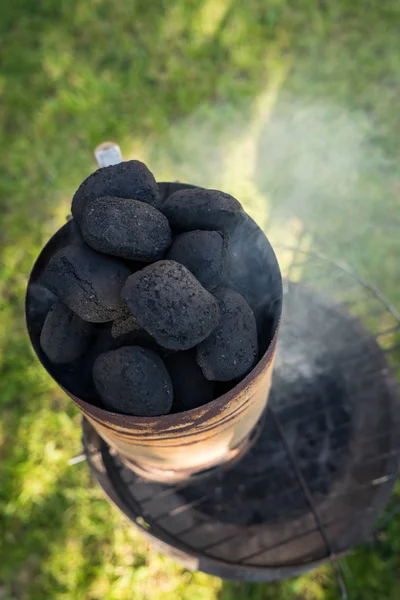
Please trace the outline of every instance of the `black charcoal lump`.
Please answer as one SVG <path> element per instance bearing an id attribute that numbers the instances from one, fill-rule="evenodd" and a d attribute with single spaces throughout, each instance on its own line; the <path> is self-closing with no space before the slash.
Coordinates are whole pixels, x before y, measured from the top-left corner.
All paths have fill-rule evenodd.
<path id="1" fill-rule="evenodd" d="M 234 228 L 244 213 L 241 204 L 233 197 L 226 193 L 216 190 L 211 190 L 199 188 L 180 190 L 170 195 L 165 201 L 162 206 L 162 210 L 168 219 L 171 225 L 178 231 L 190 231 L 198 229 L 205 230 L 213 230 L 228 231 Z"/>
<path id="2" fill-rule="evenodd" d="M 95 385 L 106 409 L 113 412 L 143 417 L 151 417 L 166 414 L 171 410 L 173 395 L 172 383 L 167 371 L 160 357 L 152 351 L 138 346 L 126 346 L 119 349 L 102 354 L 96 359 L 93 369 L 93 377 Z"/>
<path id="3" fill-rule="evenodd" d="M 90 340 L 91 326 L 76 315 L 61 301 L 57 301 L 50 309 L 43 326 L 40 338 L 40 343 L 43 351 L 52 362 L 56 364 L 62 364 L 71 363 L 82 355 L 88 347 Z"/>
<path id="4" fill-rule="evenodd" d="M 172 410 L 175 413 L 181 412 L 199 407 L 213 400 L 214 384 L 205 378 L 199 366 L 196 361 L 196 355 L 195 350 L 190 350 L 185 352 L 177 352 L 165 358 L 164 362 L 172 381 L 174 396 Z"/>
<path id="5" fill-rule="evenodd" d="M 129 277 L 122 291 L 122 297 L 128 305 L 131 312 L 137 319 L 142 327 L 163 347 L 174 350 L 185 350 L 193 347 L 209 336 L 219 323 L 219 307 L 217 301 L 184 266 L 174 261 L 164 260 L 153 264 L 134 274 Z"/>
<path id="6" fill-rule="evenodd" d="M 219 302 L 221 318 L 218 326 L 209 337 L 197 347 L 197 361 L 207 379 L 219 381 L 230 381 L 245 376 L 256 363 L 258 355 L 257 328 L 253 312 L 243 297 L 238 293 L 226 288 L 220 288 L 214 293 Z"/>
<path id="7" fill-rule="evenodd" d="M 49 289 L 73 311 L 84 320 L 91 322 L 104 322 L 113 320 L 124 314 L 125 306 L 120 296 L 121 290 L 127 278 L 131 272 L 127 267 L 115 258 L 103 255 L 83 246 L 69 246 L 58 251 L 51 259 L 46 267 L 42 277 L 43 284 Z"/>
<path id="8" fill-rule="evenodd" d="M 149 205 L 136 200 L 106 196 L 87 200 L 82 210 L 81 223 L 82 234 L 87 244 L 95 250 L 107 254 L 132 260 L 151 262 L 161 259 L 170 245 L 172 240 L 170 227 L 167 219 L 161 212 Z"/>
<path id="9" fill-rule="evenodd" d="M 72 206 L 72 214 L 79 224 L 81 220 L 83 209 L 88 200 L 106 196 L 112 196 L 121 198 L 134 199 L 148 204 L 157 208 L 160 203 L 160 197 L 158 187 L 153 175 L 144 163 L 136 160 L 131 160 L 99 169 L 93 173 L 86 179 L 82 183 L 73 197 Z"/>
<path id="10" fill-rule="evenodd" d="M 28 287 L 27 291 L 26 306 L 28 322 L 34 329 L 40 331 L 49 310 L 57 300 L 57 297 L 49 290 L 45 287 L 37 283 L 31 283 Z"/>
<path id="11" fill-rule="evenodd" d="M 227 256 L 227 238 L 221 232 L 215 231 L 194 230 L 196 231 L 186 232 L 177 236 L 166 256 L 167 259 L 173 260 L 182 264 L 195 276 L 204 287 L 210 291 L 220 286 L 224 275 Z"/>

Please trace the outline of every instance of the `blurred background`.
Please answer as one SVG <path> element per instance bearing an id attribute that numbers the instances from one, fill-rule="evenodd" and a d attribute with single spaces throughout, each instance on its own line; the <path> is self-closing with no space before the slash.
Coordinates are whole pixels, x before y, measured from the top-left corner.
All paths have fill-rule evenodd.
<path id="1" fill-rule="evenodd" d="M 400 5 L 397 0 L 245 0 L 133 0 L 125 3 L 102 0 L 2 0 L 0 8 L 0 250 L 0 600 L 101 600 L 315 600 L 340 598 L 336 580 L 330 565 L 296 579 L 272 585 L 230 583 L 199 573 L 191 573 L 154 551 L 105 499 L 90 477 L 86 463 L 68 467 L 68 460 L 81 451 L 79 413 L 50 379 L 34 357 L 25 332 L 23 310 L 26 280 L 40 248 L 68 216 L 71 196 L 82 180 L 95 168 L 93 149 L 98 143 L 112 138 L 120 144 L 126 159 L 135 157 L 146 162 L 158 180 L 177 180 L 223 189 L 236 195 L 275 243 L 289 243 L 300 225 L 312 233 L 321 250 L 347 263 L 379 287 L 396 307 L 400 309 L 400 32 Z M 352 600 L 397 600 L 400 596 L 400 516 L 371 544 L 358 549 L 343 564 Z"/>

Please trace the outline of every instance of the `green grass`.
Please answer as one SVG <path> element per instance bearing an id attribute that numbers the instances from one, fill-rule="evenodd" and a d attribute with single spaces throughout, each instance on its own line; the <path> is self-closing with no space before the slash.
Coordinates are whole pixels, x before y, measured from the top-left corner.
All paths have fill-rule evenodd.
<path id="1" fill-rule="evenodd" d="M 227 583 L 200 573 L 192 574 L 151 549 L 108 503 L 90 478 L 86 464 L 69 468 L 66 461 L 80 450 L 79 414 L 40 368 L 29 346 L 23 322 L 23 298 L 27 276 L 41 246 L 65 219 L 73 190 L 94 167 L 92 150 L 101 140 L 116 139 L 126 155 L 145 159 L 158 179 L 180 179 L 234 191 L 262 224 L 271 213 L 277 223 L 285 223 L 286 215 L 298 214 L 319 238 L 324 250 L 349 262 L 383 289 L 396 306 L 400 306 L 399 266 L 400 120 L 397 105 L 400 92 L 400 9 L 397 0 L 292 1 L 288 0 L 215 0 L 107 2 L 103 0 L 2 0 L 0 24 L 0 207 L 2 215 L 0 277 L 0 597 L 4 600 L 80 599 L 191 600 L 331 600 L 339 598 L 336 582 L 329 566 L 301 578 L 272 585 Z M 343 565 L 352 600 L 397 600 L 400 595 L 400 519 L 396 519 L 372 548 L 362 547 Z"/>

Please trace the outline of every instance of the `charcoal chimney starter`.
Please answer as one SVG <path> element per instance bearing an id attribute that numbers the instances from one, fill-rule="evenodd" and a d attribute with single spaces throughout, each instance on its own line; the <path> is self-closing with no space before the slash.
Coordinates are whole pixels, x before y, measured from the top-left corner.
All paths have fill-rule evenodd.
<path id="1" fill-rule="evenodd" d="M 273 250 L 264 234 L 248 215 L 231 233 L 232 257 L 227 276 L 228 285 L 234 281 L 235 289 L 245 297 L 254 312 L 258 328 L 260 359 L 250 373 L 234 387 L 220 385 L 220 395 L 207 404 L 184 412 L 153 417 L 139 417 L 110 412 L 75 394 L 73 385 L 60 379 L 58 370 L 47 358 L 40 346 L 40 332 L 32 314 L 30 291 L 32 284 L 39 283 L 43 271 L 51 258 L 56 252 L 70 243 L 74 221 L 68 222 L 58 230 L 42 250 L 31 272 L 26 303 L 26 318 L 28 331 L 32 345 L 41 363 L 63 390 L 69 396 L 105 442 L 117 453 L 127 466 L 141 476 L 154 481 L 173 483 L 230 462 L 244 454 L 256 438 L 258 424 L 265 410 L 270 387 L 282 305 L 282 283 L 279 267 Z M 118 162 L 120 155 L 118 147 L 106 143 L 97 149 L 95 155 L 101 167 Z M 195 187 L 178 183 L 158 183 L 163 200 L 176 190 Z"/>

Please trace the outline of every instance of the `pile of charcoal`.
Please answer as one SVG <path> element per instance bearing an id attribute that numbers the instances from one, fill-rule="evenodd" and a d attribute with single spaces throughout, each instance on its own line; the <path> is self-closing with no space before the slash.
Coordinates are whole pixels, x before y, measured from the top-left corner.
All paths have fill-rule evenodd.
<path id="1" fill-rule="evenodd" d="M 46 292 L 50 306 L 40 333 L 41 350 L 61 374 L 71 372 L 85 385 L 89 382 L 100 405 L 111 412 L 148 417 L 193 409 L 212 400 L 221 392 L 221 382 L 238 383 L 255 365 L 259 357 L 257 326 L 254 312 L 243 295 L 230 288 L 227 272 L 233 256 L 231 237 L 246 214 L 237 199 L 220 191 L 197 188 L 182 189 L 162 198 L 153 175 L 143 163 L 133 160 L 97 170 L 81 184 L 72 201 L 71 239 L 53 255 L 44 269 L 39 284 Z"/>

